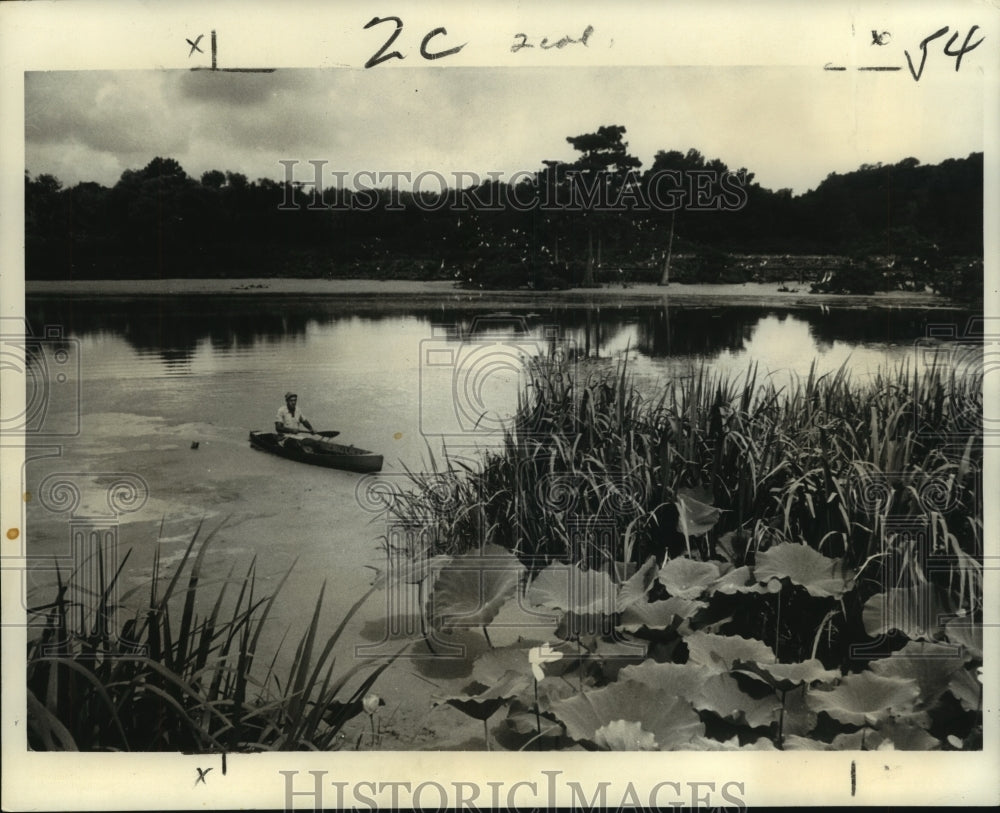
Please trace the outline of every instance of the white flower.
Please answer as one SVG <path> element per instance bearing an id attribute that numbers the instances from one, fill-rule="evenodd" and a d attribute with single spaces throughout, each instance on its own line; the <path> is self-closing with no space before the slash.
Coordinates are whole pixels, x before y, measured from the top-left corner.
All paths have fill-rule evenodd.
<path id="1" fill-rule="evenodd" d="M 377 694 L 369 693 L 363 698 L 362 703 L 364 711 L 370 715 L 375 713 L 381 703 L 381 699 Z"/>
<path id="2" fill-rule="evenodd" d="M 547 643 L 544 645 L 530 649 L 528 657 L 535 680 L 541 681 L 545 676 L 541 666 L 542 664 L 557 661 L 563 657 L 563 654 L 552 649 L 551 645 Z"/>

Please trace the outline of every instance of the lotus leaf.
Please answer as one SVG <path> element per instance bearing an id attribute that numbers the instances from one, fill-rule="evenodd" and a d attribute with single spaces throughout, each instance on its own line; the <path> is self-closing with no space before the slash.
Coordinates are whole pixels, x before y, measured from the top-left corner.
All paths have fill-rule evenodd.
<path id="1" fill-rule="evenodd" d="M 761 663 L 746 661 L 738 661 L 734 663 L 733 669 L 753 676 L 781 691 L 787 691 L 799 685 L 813 683 L 817 681 L 830 682 L 841 676 L 838 670 L 826 670 L 818 659 L 811 659 L 805 662 L 788 664 L 782 663 Z"/>
<path id="2" fill-rule="evenodd" d="M 947 638 L 950 642 L 961 645 L 964 649 L 965 660 L 974 659 L 982 660 L 983 654 L 982 650 L 983 644 L 982 625 L 965 618 L 954 618 L 945 625 L 945 630 Z"/>
<path id="3" fill-rule="evenodd" d="M 766 587 L 759 585 L 754 578 L 750 567 L 744 566 L 727 571 L 708 587 L 709 592 L 719 592 L 729 595 L 737 593 L 762 593 L 767 592 Z"/>
<path id="4" fill-rule="evenodd" d="M 516 592 L 523 567 L 512 553 L 497 546 L 490 545 L 483 548 L 483 552 L 454 557 L 441 569 L 428 600 L 428 616 L 433 627 L 441 630 L 486 626 L 496 617 L 502 607 Z"/>
<path id="5" fill-rule="evenodd" d="M 681 557 L 669 561 L 660 570 L 659 579 L 671 596 L 688 599 L 694 599 L 701 595 L 711 584 L 719 579 L 720 574 L 718 565 L 714 562 L 700 562 L 685 557 Z"/>
<path id="6" fill-rule="evenodd" d="M 620 751 L 654 751 L 660 749 L 652 732 L 644 730 L 640 722 L 620 719 L 604 725 L 595 732 L 594 742 L 599 747 L 607 750 Z"/>
<path id="7" fill-rule="evenodd" d="M 709 668 L 692 664 L 658 663 L 648 659 L 641 664 L 628 666 L 621 671 L 620 680 L 631 680 L 662 692 L 667 695 L 686 697 L 692 696 L 712 673 Z"/>
<path id="8" fill-rule="evenodd" d="M 951 676 L 947 688 L 954 697 L 958 699 L 963 709 L 967 711 L 977 711 L 981 708 L 982 700 L 982 685 L 969 669 L 961 669 Z"/>
<path id="9" fill-rule="evenodd" d="M 911 678 L 917 682 L 920 690 L 920 702 L 924 707 L 933 704 L 947 688 L 951 676 L 963 666 L 963 660 L 957 653 L 957 647 L 925 642 L 910 641 L 905 646 L 890 657 L 872 661 L 869 667 L 874 673 L 886 677 Z"/>
<path id="10" fill-rule="evenodd" d="M 886 741 L 878 731 L 868 728 L 863 728 L 856 731 L 838 734 L 830 744 L 830 750 L 870 751 L 883 750 L 886 745 Z"/>
<path id="11" fill-rule="evenodd" d="M 525 594 L 527 605 L 572 612 L 582 615 L 593 614 L 613 614 L 617 608 L 617 588 L 605 571 L 583 570 L 577 566 L 557 563 L 548 566 L 535 577 Z"/>
<path id="12" fill-rule="evenodd" d="M 766 737 L 762 737 L 750 743 L 741 746 L 738 737 L 734 736 L 728 740 L 722 741 L 706 737 L 697 737 L 692 740 L 689 750 L 710 751 L 769 750 L 776 750 L 774 744 Z"/>
<path id="13" fill-rule="evenodd" d="M 806 750 L 819 751 L 828 751 L 833 750 L 833 744 L 803 736 L 797 735 L 788 735 L 783 738 L 783 750 L 790 751 L 802 751 Z"/>
<path id="14" fill-rule="evenodd" d="M 935 591 L 929 587 L 923 588 L 892 588 L 885 592 L 876 594 L 867 600 L 862 611 L 862 620 L 867 634 L 873 638 L 892 631 L 899 631 L 912 640 L 937 638 L 941 627 L 935 620 L 946 613 L 946 608 L 942 607 Z"/>
<path id="15" fill-rule="evenodd" d="M 561 725 L 545 717 L 536 717 L 533 711 L 516 711 L 512 710 L 505 719 L 505 723 L 510 730 L 517 734 L 534 736 L 539 733 L 538 727 L 540 722 L 542 736 L 559 736 L 562 732 Z"/>
<path id="16" fill-rule="evenodd" d="M 784 736 L 804 736 L 813 731 L 818 721 L 818 714 L 809 707 L 806 700 L 807 689 L 804 685 L 786 692 L 783 699 L 784 703 L 784 711 L 781 721 L 781 729 Z"/>
<path id="17" fill-rule="evenodd" d="M 707 666 L 715 673 L 730 671 L 735 661 L 756 661 L 762 663 L 774 663 L 777 659 L 772 649 L 765 643 L 757 639 L 749 639 L 739 636 L 726 636 L 699 631 L 683 638 L 689 649 L 689 663 Z"/>
<path id="18" fill-rule="evenodd" d="M 598 730 L 617 720 L 640 722 L 645 730 L 651 732 L 661 750 L 680 750 L 686 748 L 694 737 L 704 735 L 704 727 L 698 715 L 687 701 L 675 696 L 671 696 L 634 681 L 619 681 L 603 688 L 578 694 L 563 700 L 553 701 L 550 709 L 564 725 L 570 737 L 577 740 L 594 742 Z"/>
<path id="19" fill-rule="evenodd" d="M 814 597 L 828 597 L 839 598 L 853 587 L 853 571 L 844 568 L 842 559 L 830 559 L 809 546 L 795 543 L 781 543 L 757 555 L 754 576 L 758 582 L 766 583 L 773 579 L 788 579 L 794 584 L 802 586 Z"/>
<path id="20" fill-rule="evenodd" d="M 446 703 L 456 708 L 465 714 L 478 720 L 486 720 L 510 700 L 518 695 L 522 687 L 523 677 L 510 671 L 501 681 L 490 687 L 474 682 L 466 687 L 466 692 L 462 694 L 438 698 L 439 702 Z"/>
<path id="21" fill-rule="evenodd" d="M 832 690 L 810 690 L 807 695 L 807 702 L 814 711 L 824 711 L 839 722 L 857 725 L 874 725 L 888 717 L 893 711 L 910 711 L 919 693 L 919 688 L 915 680 L 892 677 L 884 677 L 866 671 L 844 677 L 839 685 Z"/>
<path id="22" fill-rule="evenodd" d="M 657 579 L 658 571 L 655 557 L 650 556 L 637 572 L 620 586 L 617 595 L 616 607 L 619 612 L 636 603 L 644 603 L 643 600 Z"/>
<path id="23" fill-rule="evenodd" d="M 677 530 L 683 534 L 690 549 L 690 537 L 703 535 L 713 528 L 721 516 L 722 510 L 710 504 L 713 499 L 712 495 L 704 489 L 692 489 L 682 488 L 677 490 L 676 503 L 678 513 Z"/>
<path id="24" fill-rule="evenodd" d="M 657 629 L 676 628 L 681 621 L 688 620 L 700 610 L 709 605 L 705 602 L 674 597 L 665 600 L 634 604 L 625 609 L 617 626 L 621 630 L 635 631 L 642 627 Z"/>
<path id="25" fill-rule="evenodd" d="M 621 639 L 617 640 L 598 640 L 593 651 L 593 658 L 600 662 L 605 679 L 614 679 L 623 667 L 641 663 L 646 657 L 647 642 L 639 639 Z"/>
<path id="26" fill-rule="evenodd" d="M 774 695 L 759 699 L 753 698 L 741 690 L 733 677 L 725 674 L 715 674 L 706 679 L 690 699 L 695 709 L 710 711 L 725 719 L 730 719 L 753 728 L 769 725 L 776 721 L 782 704 Z"/>
<path id="27" fill-rule="evenodd" d="M 931 735 L 921 726 L 905 720 L 897 720 L 889 718 L 879 728 L 879 732 L 886 741 L 892 744 L 894 750 L 909 751 L 918 751 L 937 750 L 941 748 L 941 741 Z"/>

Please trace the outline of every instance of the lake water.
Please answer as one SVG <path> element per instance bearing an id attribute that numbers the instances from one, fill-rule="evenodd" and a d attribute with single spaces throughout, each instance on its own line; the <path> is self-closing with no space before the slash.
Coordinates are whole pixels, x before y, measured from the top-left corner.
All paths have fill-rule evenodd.
<path id="1" fill-rule="evenodd" d="M 108 486 L 126 474 L 145 492 L 110 522 L 116 527 L 121 557 L 132 550 L 121 589 L 139 588 L 151 574 L 154 551 L 166 567 L 178 560 L 198 523 L 220 528 L 206 559 L 207 573 L 243 572 L 254 556 L 262 590 L 295 565 L 275 612 L 279 636 L 286 625 L 300 635 L 323 583 L 328 587 L 323 621 L 330 631 L 384 562 L 378 542 L 387 529 L 357 488 L 371 482 L 355 474 L 297 464 L 251 450 L 246 439 L 250 429 L 270 429 L 286 389 L 298 392 L 300 408 L 317 429 L 338 429 L 343 440 L 385 455 L 382 482 L 403 483 L 406 468 L 419 471 L 444 443 L 458 455 L 486 442 L 514 406 L 522 358 L 557 345 L 572 349 L 583 374 L 619 363 L 626 354 L 640 387 L 652 391 L 701 364 L 739 376 L 752 363 L 780 378 L 807 374 L 813 361 L 821 374 L 847 363 L 857 379 L 901 363 L 919 364 L 918 341 L 944 324 L 963 329 L 969 314 L 950 310 L 676 306 L 530 306 L 505 314 L 459 305 L 428 307 L 406 301 L 213 296 L 185 298 L 31 298 L 26 313 L 36 335 L 47 325 L 61 325 L 63 340 L 53 339 L 43 354 L 48 366 L 33 379 L 47 390 L 45 426 L 72 434 L 55 440 L 57 447 L 34 451 L 26 469 L 27 507 L 27 551 L 40 565 L 28 574 L 28 598 L 50 598 L 56 560 L 65 568 L 74 562 L 70 534 L 73 524 L 108 522 Z M 387 604 L 376 595 L 349 633 L 377 653 Z M 380 679 L 384 693 L 413 698 L 412 670 L 425 668 L 413 663 Z M 77 507 L 53 505 L 44 488 L 60 478 L 73 482 L 81 495 Z M 413 702 L 399 702 L 401 718 L 424 725 Z"/>
<path id="2" fill-rule="evenodd" d="M 79 396 L 85 424 L 111 412 L 177 423 L 205 424 L 243 439 L 249 429 L 269 427 L 287 389 L 299 392 L 299 406 L 316 427 L 336 428 L 351 442 L 383 452 L 391 470 L 400 458 L 412 466 L 424 455 L 426 441 L 462 445 L 487 438 L 513 406 L 521 358 L 559 345 L 584 358 L 582 372 L 617 363 L 628 353 L 630 367 L 643 389 L 651 390 L 688 373 L 700 362 L 738 377 L 753 363 L 781 378 L 807 374 L 813 362 L 822 374 L 848 363 L 856 379 L 901 362 L 920 363 L 915 343 L 942 324 L 963 327 L 968 315 L 957 311 L 886 308 L 830 309 L 689 306 L 524 308 L 505 315 L 480 309 L 411 307 L 399 300 L 356 306 L 348 300 L 321 300 L 291 297 L 195 297 L 190 299 L 31 299 L 27 315 L 37 333 L 43 325 L 61 325 L 72 357 L 69 368 L 78 360 L 82 382 Z M 48 424 L 62 419 L 58 411 L 75 409 L 73 392 L 49 406 Z"/>

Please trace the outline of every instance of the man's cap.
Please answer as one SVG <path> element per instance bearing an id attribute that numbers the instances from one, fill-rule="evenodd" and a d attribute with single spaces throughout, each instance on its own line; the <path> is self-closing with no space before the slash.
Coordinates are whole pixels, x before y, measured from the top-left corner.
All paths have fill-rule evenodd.
<path id="1" fill-rule="evenodd" d="M 286 391 L 285 396 L 284 396 L 286 400 L 291 397 L 297 397 L 297 394 L 293 392 L 289 391 L 287 393 Z"/>

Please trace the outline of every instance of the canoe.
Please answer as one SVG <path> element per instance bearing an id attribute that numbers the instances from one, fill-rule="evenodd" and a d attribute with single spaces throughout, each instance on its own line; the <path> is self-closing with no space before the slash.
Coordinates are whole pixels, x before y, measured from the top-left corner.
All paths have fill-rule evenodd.
<path id="1" fill-rule="evenodd" d="M 355 472 L 368 473 L 381 471 L 384 456 L 349 445 L 345 445 L 326 440 L 320 445 L 306 445 L 296 442 L 296 438 L 286 436 L 280 442 L 278 434 L 271 432 L 251 431 L 249 435 L 250 444 L 255 449 L 271 453 L 294 461 Z M 329 437 L 338 433 L 319 433 Z"/>

